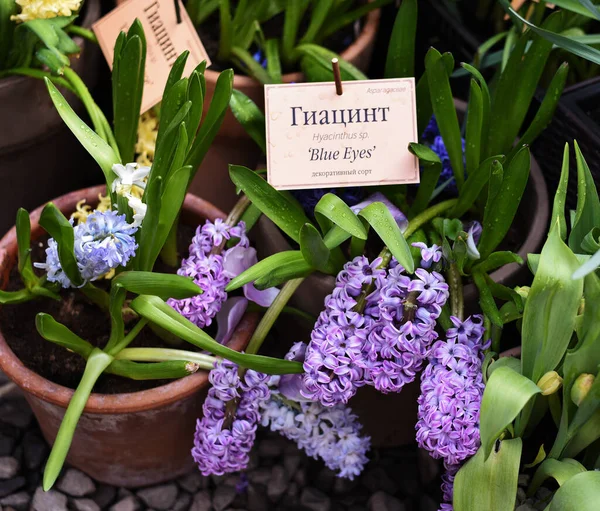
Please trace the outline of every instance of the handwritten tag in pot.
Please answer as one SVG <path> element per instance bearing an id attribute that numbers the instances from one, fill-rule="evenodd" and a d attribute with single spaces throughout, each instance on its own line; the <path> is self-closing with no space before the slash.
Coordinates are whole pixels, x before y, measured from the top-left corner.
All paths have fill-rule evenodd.
<path id="1" fill-rule="evenodd" d="M 93 29 L 97 37 L 103 54 L 112 69 L 114 46 L 120 31 L 127 31 L 136 18 L 142 23 L 147 43 L 146 70 L 141 111 L 145 112 L 161 100 L 164 89 L 171 67 L 179 55 L 186 50 L 190 52 L 183 75 L 188 76 L 197 65 L 205 59 L 210 66 L 210 60 L 203 46 L 183 4 L 179 3 L 180 22 L 178 22 L 174 0 L 128 0 L 120 5 L 93 25 Z"/>
<path id="2" fill-rule="evenodd" d="M 419 182 L 419 170 L 417 158 L 408 151 L 409 143 L 418 141 L 416 116 L 415 83 L 413 78 L 362 81 L 344 81 L 342 95 L 337 95 L 334 83 L 306 83 L 265 86 L 268 182 L 277 189 L 297 189 L 331 187 L 368 186 Z"/>

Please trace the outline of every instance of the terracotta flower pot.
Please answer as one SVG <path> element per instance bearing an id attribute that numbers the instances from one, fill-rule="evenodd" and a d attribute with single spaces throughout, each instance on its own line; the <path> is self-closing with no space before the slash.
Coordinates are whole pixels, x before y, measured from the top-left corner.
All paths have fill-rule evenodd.
<path id="1" fill-rule="evenodd" d="M 58 115 L 43 81 L 38 79 L 20 76 L 12 76 L 0 79 L 0 108 L 4 122 L 0 123 L 0 180 L 2 184 L 0 195 L 0 234 L 4 234 L 14 222 L 17 209 L 21 206 L 31 210 L 40 204 L 74 189 L 100 182 L 101 171 Z M 81 48 L 80 56 L 71 59 L 71 65 L 89 88 L 93 88 L 97 80 L 99 52 L 98 47 L 76 36 L 75 40 Z M 90 0 L 85 3 L 82 26 L 89 28 L 100 16 L 100 0 Z M 82 115 L 83 107 L 73 94 L 63 90 L 69 102 Z"/>
<path id="2" fill-rule="evenodd" d="M 208 372 L 200 371 L 192 375 L 153 389 L 123 394 L 92 394 L 77 427 L 67 461 L 99 481 L 118 486 L 135 487 L 153 484 L 172 479 L 189 471 L 194 466 L 190 453 L 196 421 L 202 412 L 202 405 L 208 386 Z M 73 394 L 73 390 L 54 383 L 29 370 L 15 355 L 0 331 L 0 369 L 22 389 L 39 423 L 46 440 L 53 443 L 65 411 Z M 182 211 L 181 222 L 193 225 L 225 216 L 221 211 L 208 202 L 188 194 Z M 14 227 L 0 241 L 0 288 L 6 287 L 11 270 L 17 262 L 17 249 L 16 232 Z M 235 350 L 244 350 L 258 322 L 258 314 L 246 314 L 241 321 L 228 345 Z M 55 203 L 65 214 L 73 211 L 78 200 L 84 198 L 92 205 L 104 188 L 100 186 L 71 193 L 56 199 Z M 38 225 L 41 207 L 31 214 L 33 240 L 40 237 L 44 230 Z"/>
<path id="3" fill-rule="evenodd" d="M 229 210 L 236 201 L 235 188 L 229 179 L 228 164 L 236 164 L 254 168 L 261 156 L 260 150 L 249 137 L 230 111 L 227 111 L 223 124 L 215 141 L 209 150 L 191 187 L 192 193 L 198 193 L 225 210 Z M 368 68 L 370 63 L 380 18 L 380 10 L 374 10 L 367 15 L 365 23 L 359 36 L 348 48 L 341 53 L 341 57 L 365 72 Z M 264 108 L 264 86 L 252 78 L 235 72 L 233 86 L 249 97 L 262 109 Z M 205 72 L 206 84 L 206 98 L 212 98 L 219 73 L 208 68 Z M 306 79 L 301 71 L 282 75 L 283 83 L 302 82 Z"/>

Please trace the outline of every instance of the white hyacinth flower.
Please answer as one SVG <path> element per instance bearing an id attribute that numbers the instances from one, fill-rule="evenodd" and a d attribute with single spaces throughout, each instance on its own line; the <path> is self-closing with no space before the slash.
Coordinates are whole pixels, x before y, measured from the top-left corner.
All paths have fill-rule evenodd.
<path id="1" fill-rule="evenodd" d="M 142 200 L 137 197 L 128 194 L 126 197 L 128 200 L 128 206 L 132 209 L 134 213 L 133 218 L 134 221 L 132 225 L 134 227 L 139 227 L 144 219 L 147 211 L 147 204 L 143 203 Z"/>
<path id="2" fill-rule="evenodd" d="M 133 186 L 136 186 L 144 191 L 146 184 L 145 179 L 146 179 L 152 167 L 142 166 L 137 163 L 127 163 L 125 166 L 121 164 L 115 164 L 112 166 L 112 170 L 117 176 L 112 184 L 112 191 L 124 196 L 131 194 Z"/>

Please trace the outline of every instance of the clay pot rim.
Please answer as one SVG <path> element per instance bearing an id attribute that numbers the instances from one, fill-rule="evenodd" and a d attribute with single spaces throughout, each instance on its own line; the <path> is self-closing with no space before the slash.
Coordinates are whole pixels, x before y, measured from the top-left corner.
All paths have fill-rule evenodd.
<path id="1" fill-rule="evenodd" d="M 381 14 L 379 8 L 369 12 L 366 17 L 366 21 L 359 35 L 340 55 L 341 59 L 351 62 L 359 55 L 363 52 L 363 48 L 375 37 Z M 238 89 L 255 86 L 259 83 L 250 76 L 234 73 L 234 88 Z M 302 82 L 304 79 L 304 74 L 300 71 L 282 74 L 282 83 Z M 216 82 L 220 72 L 209 69 L 205 69 L 205 79 Z"/>
<path id="2" fill-rule="evenodd" d="M 208 383 L 208 371 L 200 370 L 194 374 L 155 388 L 136 392 L 115 394 L 104 394 L 92 393 L 84 409 L 85 413 L 106 414 L 120 414 L 151 410 L 162 407 L 185 398 L 195 393 Z M 0 330 L 0 369 L 24 391 L 52 404 L 67 408 L 74 390 L 52 382 L 26 367 L 11 349 Z M 225 214 L 210 203 L 198 197 L 188 194 L 185 200 L 184 211 L 196 212 L 208 219 L 224 218 Z M 241 348 L 248 337 L 247 332 L 252 331 L 256 328 L 260 315 L 256 313 L 247 313 L 242 319 L 228 344 L 232 348 Z M 67 204 L 74 204 L 83 197 L 94 198 L 105 191 L 105 186 L 101 185 L 72 192 L 58 198 Z M 0 241 L 0 266 L 4 264 L 7 254 L 16 252 L 16 227 L 13 227 Z M 33 234 L 38 226 L 39 217 L 44 206 L 40 206 L 30 214 Z M 16 256 L 11 259 L 16 261 Z"/>
<path id="3" fill-rule="evenodd" d="M 100 0 L 89 0 L 85 2 L 86 9 L 84 18 L 81 26 L 89 29 L 96 20 L 100 17 L 101 11 Z M 30 80 L 32 77 L 16 75 L 5 77 L 0 79 L 0 88 L 10 88 L 19 86 L 23 81 Z M 83 45 L 86 44 L 86 40 L 80 36 L 76 36 L 72 39 L 83 49 Z M 79 58 L 77 55 L 71 58 Z"/>

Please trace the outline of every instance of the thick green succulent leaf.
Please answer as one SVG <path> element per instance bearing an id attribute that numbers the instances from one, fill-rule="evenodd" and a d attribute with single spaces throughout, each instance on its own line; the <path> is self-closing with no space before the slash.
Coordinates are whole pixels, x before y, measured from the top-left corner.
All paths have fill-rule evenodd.
<path id="1" fill-rule="evenodd" d="M 288 278 L 296 278 L 293 276 L 299 276 L 304 275 L 312 271 L 312 267 L 308 264 L 300 251 L 283 251 L 264 258 L 250 268 L 231 280 L 225 290 L 229 292 L 240 288 L 246 284 L 259 280 L 270 281 L 278 275 L 287 274 L 292 275 Z"/>
<path id="2" fill-rule="evenodd" d="M 456 206 L 450 211 L 449 215 L 460 219 L 473 205 L 480 196 L 482 191 L 497 167 L 501 168 L 504 161 L 504 155 L 499 155 L 488 158 L 482 162 L 474 172 L 470 173 L 459 196 Z"/>
<path id="3" fill-rule="evenodd" d="M 437 50 L 430 48 L 425 59 L 425 64 L 432 106 L 439 129 L 447 149 L 457 186 L 460 192 L 464 183 L 464 167 L 462 142 L 458 118 L 449 79 L 450 73 L 447 68 L 447 64 Z"/>
<path id="4" fill-rule="evenodd" d="M 144 83 L 146 52 L 146 40 L 140 21 L 136 19 L 127 33 L 122 39 L 121 44 L 115 47 L 114 61 L 119 65 L 113 65 L 112 77 L 114 128 L 115 137 L 123 163 L 133 162 L 138 129 Z"/>
<path id="5" fill-rule="evenodd" d="M 600 226 L 600 201 L 594 179 L 577 143 L 575 141 L 575 151 L 577 164 L 578 186 L 577 192 L 578 192 L 576 212 L 568 242 L 569 247 L 575 252 L 580 253 L 581 249 L 581 245 L 586 235 L 595 227 Z"/>
<path id="6" fill-rule="evenodd" d="M 230 105 L 233 114 L 237 120 L 248 134 L 258 145 L 264 154 L 266 154 L 266 140 L 265 115 L 251 99 L 240 91 L 234 89 L 231 96 Z"/>
<path id="7" fill-rule="evenodd" d="M 141 295 L 131 302 L 131 308 L 141 316 L 180 338 L 202 349 L 223 357 L 243 367 L 270 374 L 278 374 L 299 373 L 303 371 L 302 364 L 295 362 L 257 355 L 250 355 L 237 352 L 217 342 L 202 330 L 190 322 L 159 298 L 154 296 Z"/>
<path id="8" fill-rule="evenodd" d="M 283 194 L 276 190 L 257 174 L 251 170 L 245 167 L 234 165 L 230 165 L 229 169 L 231 178 L 235 185 L 241 189 L 258 209 L 269 218 L 292 239 L 299 244 L 299 238 L 300 230 L 305 223 L 310 223 L 310 221 L 302 211 Z"/>
<path id="9" fill-rule="evenodd" d="M 78 354 L 87 359 L 94 348 L 90 343 L 77 335 L 64 325 L 56 321 L 51 315 L 44 313 L 38 313 L 35 320 L 37 329 L 39 333 L 43 338 Z"/>
<path id="10" fill-rule="evenodd" d="M 342 80 L 364 80 L 368 79 L 364 73 L 332 51 L 314 44 L 301 44 L 296 49 L 301 56 L 301 67 L 308 80 L 312 82 L 333 81 L 332 59 L 337 58 L 339 62 L 341 76 Z"/>
<path id="11" fill-rule="evenodd" d="M 522 331 L 522 373 L 536 382 L 547 372 L 555 369 L 564 355 L 572 336 L 583 290 L 582 280 L 574 280 L 570 277 L 579 265 L 578 259 L 565 244 L 560 237 L 558 229 L 553 229 L 550 234 L 543 248 L 535 276 L 525 306 Z"/>
<path id="12" fill-rule="evenodd" d="M 442 165 L 439 156 L 430 148 L 423 144 L 409 143 L 409 151 L 417 157 L 423 169 L 421 173 L 420 181 L 416 196 L 411 207 L 410 212 L 411 216 L 418 214 L 426 208 L 430 201 L 437 184 L 442 170 Z"/>
<path id="13" fill-rule="evenodd" d="M 506 428 L 510 425 L 525 406 L 535 395 L 541 393 L 541 389 L 528 378 L 515 371 L 507 366 L 503 366 L 493 371 L 486 385 L 481 405 L 480 417 L 481 449 L 486 460 L 493 451 L 495 442 Z"/>
<path id="14" fill-rule="evenodd" d="M 566 240 L 567 232 L 567 226 L 565 214 L 566 198 L 569 175 L 569 144 L 566 142 L 563 154 L 563 159 L 559 184 L 554 198 L 551 219 L 551 229 L 558 229 L 560 236 L 563 241 Z"/>
<path id="15" fill-rule="evenodd" d="M 304 224 L 300 231 L 300 249 L 302 254 L 309 266 L 313 267 L 322 271 L 326 271 L 327 266 L 330 256 L 330 251 L 323 241 L 323 239 L 316 228 L 310 224 Z"/>
<path id="16" fill-rule="evenodd" d="M 404 0 L 400 5 L 395 21 L 389 43 L 384 75 L 387 78 L 397 78 L 410 77 L 414 76 L 415 45 L 418 7 L 417 0 Z"/>
<path id="17" fill-rule="evenodd" d="M 221 72 L 217 80 L 214 93 L 206 116 L 203 121 L 191 147 L 186 161 L 186 165 L 191 165 L 193 171 L 191 177 L 194 175 L 217 134 L 222 124 L 224 118 L 229 106 L 233 88 L 233 71 L 231 69 Z"/>
<path id="18" fill-rule="evenodd" d="M 84 283 L 79 271 L 74 251 L 74 242 L 75 240 L 73 227 L 70 223 L 60 211 L 53 203 L 48 203 L 42 211 L 39 223 L 50 235 L 58 243 L 58 254 L 62 269 L 74 286 L 79 286 Z"/>
<path id="19" fill-rule="evenodd" d="M 171 298 L 180 299 L 187 298 L 202 294 L 202 289 L 190 278 L 178 275 L 141 271 L 127 271 L 121 273 L 113 279 L 112 286 L 116 286 L 121 287 L 132 293 L 158 296 L 164 299 Z"/>
<path id="20" fill-rule="evenodd" d="M 453 507 L 458 511 L 481 511 L 485 510 L 504 511 L 514 511 L 522 447 L 522 442 L 520 438 L 502 441 L 486 460 L 482 448 L 458 471 L 454 483 Z"/>
<path id="21" fill-rule="evenodd" d="M 317 219 L 321 216 L 327 219 L 351 235 L 361 239 L 367 239 L 367 233 L 361 221 L 345 202 L 336 195 L 331 193 L 327 193 L 322 197 L 314 208 L 314 212 Z"/>
<path id="22" fill-rule="evenodd" d="M 114 358 L 95 347 L 90 354 L 81 380 L 70 401 L 57 434 L 49 457 L 44 470 L 43 483 L 44 492 L 51 489 L 59 475 L 63 466 L 69 449 L 71 445 L 76 426 L 96 382 Z"/>
<path id="23" fill-rule="evenodd" d="M 600 50 L 590 45 L 582 43 L 571 37 L 561 35 L 552 30 L 542 27 L 538 27 L 521 16 L 511 8 L 508 0 L 498 0 L 501 4 L 513 18 L 526 25 L 538 35 L 553 44 L 568 51 L 573 54 L 576 55 L 596 64 L 600 64 Z"/>
<path id="24" fill-rule="evenodd" d="M 113 150 L 103 139 L 84 123 L 67 102 L 63 96 L 49 79 L 45 78 L 46 85 L 50 94 L 50 96 L 59 114 L 65 123 L 83 146 L 99 165 L 103 172 L 105 177 L 108 189 L 110 189 L 115 176 L 112 170 L 113 164 L 121 162 Z"/>
<path id="25" fill-rule="evenodd" d="M 524 193 L 528 180 L 531 162 L 529 148 L 523 147 L 504 170 L 500 186 L 493 186 L 494 172 L 490 177 L 490 190 L 496 194 L 489 194 L 482 225 L 483 229 L 478 245 L 478 249 L 483 260 L 493 252 L 503 239 L 510 228 L 517 212 L 519 204 Z"/>
<path id="26" fill-rule="evenodd" d="M 600 498 L 600 472 L 596 471 L 589 471 L 575 475 L 563 484 L 555 494 L 547 511 L 596 511 Z"/>
<path id="27" fill-rule="evenodd" d="M 408 273 L 414 273 L 415 268 L 410 249 L 396 221 L 387 207 L 382 202 L 374 202 L 363 209 L 359 212 L 359 216 L 363 217 L 376 232 L 393 255 Z"/>
<path id="28" fill-rule="evenodd" d="M 528 495 L 532 497 L 546 479 L 553 478 L 561 486 L 570 478 L 578 474 L 586 471 L 586 468 L 576 460 L 568 458 L 560 460 L 549 458 L 541 463 L 534 475 L 528 489 Z"/>

